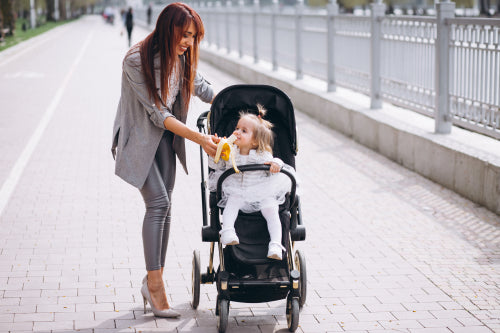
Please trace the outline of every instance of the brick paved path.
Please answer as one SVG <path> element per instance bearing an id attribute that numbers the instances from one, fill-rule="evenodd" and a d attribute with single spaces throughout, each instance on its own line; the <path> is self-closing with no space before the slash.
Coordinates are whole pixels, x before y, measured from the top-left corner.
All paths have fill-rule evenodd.
<path id="1" fill-rule="evenodd" d="M 216 332 L 215 285 L 201 285 L 201 301 L 197 312 L 189 308 L 192 249 L 201 249 L 202 271 L 208 262 L 209 244 L 202 243 L 200 233 L 201 222 L 199 150 L 194 144 L 188 144 L 191 175 L 178 174 L 174 200 L 172 234 L 167 260 L 166 274 L 167 292 L 172 304 L 183 313 L 180 319 L 161 319 L 143 313 L 139 288 L 144 271 L 141 234 L 141 222 L 144 209 L 139 192 L 113 175 L 113 163 L 109 150 L 112 123 L 119 92 L 121 58 L 125 51 L 125 37 L 119 37 L 119 28 L 106 25 L 97 17 L 90 17 L 68 25 L 0 57 L 0 100 L 10 107 L 0 109 L 2 164 L 0 179 L 4 185 L 12 178 L 10 172 L 63 81 L 63 91 L 52 116 L 28 160 L 0 216 L 0 332 Z M 295 244 L 307 255 L 308 299 L 301 313 L 299 332 L 374 332 L 384 330 L 404 332 L 500 332 L 500 217 L 413 173 L 317 123 L 297 110 L 299 152 L 297 162 L 304 220 L 307 227 L 307 241 Z M 231 303 L 228 332 L 286 332 L 284 301 L 259 304 Z M 200 70 L 218 90 L 239 81 L 203 63 Z M 207 109 L 207 104 L 194 101 L 188 123 L 193 127 L 198 113 Z M 78 62 L 65 82 L 65 71 L 49 70 L 55 63 L 68 70 L 73 60 Z M 31 88 L 38 90 L 13 101 L 20 87 Z M 133 35 L 137 39 L 146 33 L 137 27 Z M 51 64 L 41 58 L 48 55 L 54 60 Z"/>

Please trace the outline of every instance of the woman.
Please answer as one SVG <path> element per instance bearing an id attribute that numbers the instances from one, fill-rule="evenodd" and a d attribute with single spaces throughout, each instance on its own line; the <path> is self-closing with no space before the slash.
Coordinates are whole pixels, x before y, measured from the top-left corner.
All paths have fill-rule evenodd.
<path id="1" fill-rule="evenodd" d="M 205 102 L 211 102 L 214 95 L 212 88 L 197 72 L 199 44 L 204 34 L 204 27 L 198 14 L 186 4 L 174 3 L 167 6 L 159 15 L 155 29 L 142 41 L 130 49 L 123 62 L 121 96 L 114 125 L 113 135 L 112 152 L 116 160 L 115 173 L 127 182 L 139 189 L 146 207 L 142 233 L 147 275 L 144 279 L 141 290 L 145 303 L 149 302 L 154 314 L 161 317 L 178 317 L 179 313 L 171 309 L 167 300 L 162 277 L 169 235 L 170 223 L 171 197 L 175 179 L 176 155 L 187 174 L 184 138 L 201 145 L 205 152 L 211 156 L 215 156 L 217 138 L 192 130 L 185 125 L 190 97 L 195 95 Z"/>

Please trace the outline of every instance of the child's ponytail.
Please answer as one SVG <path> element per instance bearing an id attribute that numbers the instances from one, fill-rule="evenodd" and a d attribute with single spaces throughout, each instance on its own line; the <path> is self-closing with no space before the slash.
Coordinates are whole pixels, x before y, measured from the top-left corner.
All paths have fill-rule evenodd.
<path id="1" fill-rule="evenodd" d="M 240 113 L 240 119 L 245 118 L 251 120 L 254 125 L 253 133 L 258 145 L 257 150 L 261 152 L 267 151 L 272 154 L 273 140 L 273 134 L 272 130 L 273 124 L 267 120 L 263 119 L 267 112 L 267 111 L 261 104 L 257 104 L 257 116 L 254 112 L 242 111 Z"/>
<path id="2" fill-rule="evenodd" d="M 273 127 L 272 123 L 264 119 L 264 117 L 267 113 L 267 111 L 261 104 L 257 104 L 257 109 L 258 113 L 257 118 L 258 118 L 258 122 L 255 129 L 254 134 L 259 146 L 257 149 L 259 151 L 269 151 L 272 155 L 273 137 L 273 133 L 271 129 Z"/>
<path id="3" fill-rule="evenodd" d="M 264 119 L 262 118 L 266 115 L 267 111 L 261 104 L 257 104 L 258 116 L 262 121 Z M 272 124 L 271 125 L 272 127 Z"/>

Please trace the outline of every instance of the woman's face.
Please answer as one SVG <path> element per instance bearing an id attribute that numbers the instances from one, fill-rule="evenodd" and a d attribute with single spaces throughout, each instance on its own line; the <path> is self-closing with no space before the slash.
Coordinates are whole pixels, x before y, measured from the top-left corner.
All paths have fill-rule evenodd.
<path id="1" fill-rule="evenodd" d="M 180 55 L 184 54 L 186 50 L 190 47 L 192 47 L 195 41 L 196 34 L 197 32 L 193 23 L 194 22 L 191 22 L 186 31 L 184 31 L 181 39 L 176 49 L 177 50 L 177 54 Z"/>

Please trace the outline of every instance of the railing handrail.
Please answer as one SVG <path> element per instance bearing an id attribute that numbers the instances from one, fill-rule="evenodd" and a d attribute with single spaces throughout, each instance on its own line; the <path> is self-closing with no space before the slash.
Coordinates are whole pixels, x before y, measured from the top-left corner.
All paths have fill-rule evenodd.
<path id="1" fill-rule="evenodd" d="M 432 23 L 436 23 L 436 18 L 434 17 L 420 16 L 412 16 L 404 15 L 398 16 L 392 15 L 388 15 L 383 17 L 382 16 L 382 20 L 395 21 L 411 21 L 415 22 Z"/>
<path id="2" fill-rule="evenodd" d="M 495 27 L 500 30 L 500 21 L 499 19 L 489 18 L 467 18 L 455 17 L 453 18 L 448 18 L 445 20 L 446 24 L 452 24 L 473 25 L 490 25 Z"/>

